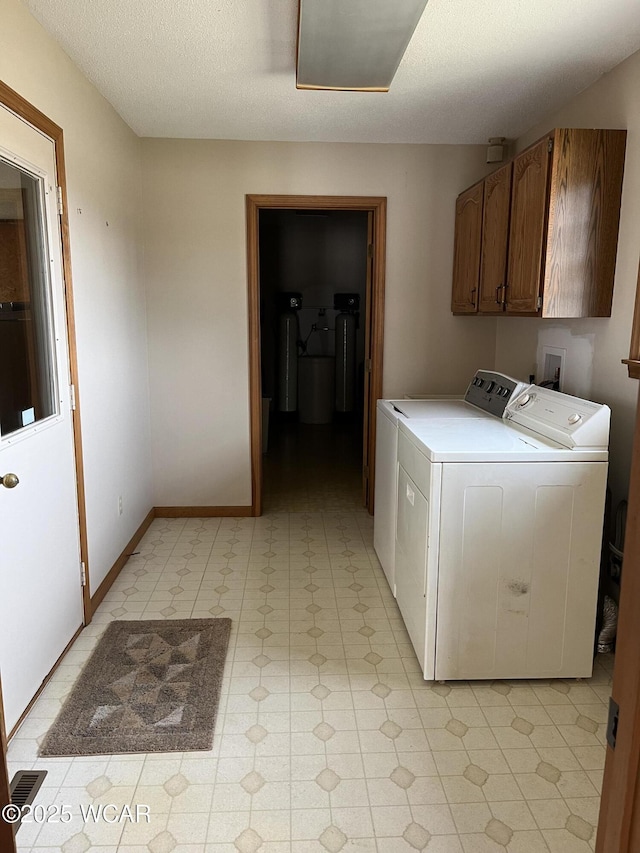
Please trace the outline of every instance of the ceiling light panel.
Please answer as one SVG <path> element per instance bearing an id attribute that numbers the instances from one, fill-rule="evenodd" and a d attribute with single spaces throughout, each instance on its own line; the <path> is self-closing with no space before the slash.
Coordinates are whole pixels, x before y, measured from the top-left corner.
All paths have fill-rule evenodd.
<path id="1" fill-rule="evenodd" d="M 364 91 L 388 91 L 393 78 L 428 0 L 299 0 L 299 19 L 297 73 L 297 87 L 303 89 L 322 89 Z"/>

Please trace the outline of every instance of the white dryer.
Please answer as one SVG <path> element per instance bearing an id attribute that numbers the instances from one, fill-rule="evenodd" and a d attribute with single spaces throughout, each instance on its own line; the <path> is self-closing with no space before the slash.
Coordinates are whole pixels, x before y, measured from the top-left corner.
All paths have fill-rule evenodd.
<path id="1" fill-rule="evenodd" d="M 465 395 L 460 397 L 424 396 L 399 400 L 379 400 L 377 404 L 376 439 L 376 469 L 374 511 L 374 547 L 392 591 L 395 596 L 395 548 L 397 493 L 398 422 L 414 419 L 439 419 L 443 418 L 472 419 L 502 417 L 508 402 L 528 386 L 508 376 L 491 371 L 478 370 L 472 379 Z"/>
<path id="2" fill-rule="evenodd" d="M 506 407 L 504 419 L 407 420 L 399 422 L 398 452 L 398 498 L 395 577 L 398 603 L 426 679 L 517 679 L 589 677 L 592 671 L 600 555 L 606 484 L 610 411 L 608 407 L 532 385 Z"/>

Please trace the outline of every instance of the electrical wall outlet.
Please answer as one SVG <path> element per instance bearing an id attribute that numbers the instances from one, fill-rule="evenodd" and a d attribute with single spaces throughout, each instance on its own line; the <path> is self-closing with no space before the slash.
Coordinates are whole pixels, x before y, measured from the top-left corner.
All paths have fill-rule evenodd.
<path id="1" fill-rule="evenodd" d="M 123 499 L 121 495 L 118 498 L 118 515 L 122 517 L 123 511 Z"/>

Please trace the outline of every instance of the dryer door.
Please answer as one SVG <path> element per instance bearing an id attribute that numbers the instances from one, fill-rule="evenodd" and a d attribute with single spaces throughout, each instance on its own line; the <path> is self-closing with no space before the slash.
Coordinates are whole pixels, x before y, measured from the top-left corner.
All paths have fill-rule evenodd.
<path id="1" fill-rule="evenodd" d="M 395 543 L 397 496 L 397 455 L 398 431 L 396 423 L 378 409 L 377 413 L 375 498 L 374 509 L 374 548 L 379 559 L 392 592 L 395 596 Z"/>
<path id="2" fill-rule="evenodd" d="M 396 545 L 396 596 L 400 610 L 423 672 L 425 667 L 426 600 L 426 573 L 428 546 L 429 501 L 420 491 L 403 466 L 398 466 L 398 503 Z"/>

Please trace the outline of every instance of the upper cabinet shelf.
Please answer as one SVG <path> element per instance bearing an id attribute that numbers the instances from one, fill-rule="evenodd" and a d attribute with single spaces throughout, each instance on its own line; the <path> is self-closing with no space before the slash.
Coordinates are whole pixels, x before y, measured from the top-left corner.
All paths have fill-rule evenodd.
<path id="1" fill-rule="evenodd" d="M 611 314 L 626 136 L 625 130 L 556 129 L 458 197 L 456 208 L 452 311 L 456 314 L 472 313 L 560 318 L 605 317 Z"/>

